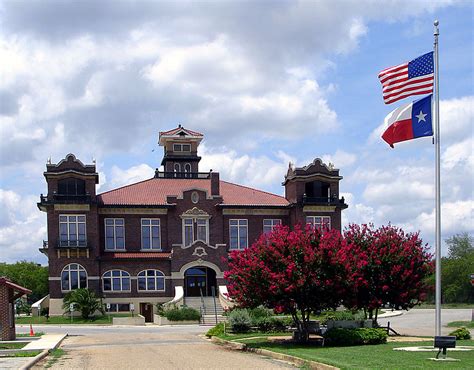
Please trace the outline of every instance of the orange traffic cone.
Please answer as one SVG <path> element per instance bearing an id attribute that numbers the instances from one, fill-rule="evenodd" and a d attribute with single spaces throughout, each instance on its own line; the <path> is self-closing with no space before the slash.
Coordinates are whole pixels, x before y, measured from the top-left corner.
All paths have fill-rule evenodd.
<path id="1" fill-rule="evenodd" d="M 29 336 L 35 336 L 35 334 L 32 327 L 32 324 L 30 324 L 30 331 Z"/>

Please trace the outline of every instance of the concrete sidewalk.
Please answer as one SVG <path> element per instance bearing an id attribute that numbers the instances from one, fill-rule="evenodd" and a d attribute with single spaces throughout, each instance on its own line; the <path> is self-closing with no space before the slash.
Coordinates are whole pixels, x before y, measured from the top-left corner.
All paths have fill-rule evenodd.
<path id="1" fill-rule="evenodd" d="M 46 334 L 42 335 L 40 339 L 31 342 L 24 347 L 23 346 L 23 350 L 51 350 L 57 348 L 62 341 L 68 334 Z"/>
<path id="2" fill-rule="evenodd" d="M 34 338 L 31 342 L 21 349 L 21 352 L 34 351 L 41 351 L 41 353 L 34 357 L 0 357 L 0 369 L 28 369 L 46 356 L 50 350 L 56 349 L 68 334 L 45 334 L 38 339 Z M 20 341 L 26 341 L 30 338 L 25 337 Z"/>

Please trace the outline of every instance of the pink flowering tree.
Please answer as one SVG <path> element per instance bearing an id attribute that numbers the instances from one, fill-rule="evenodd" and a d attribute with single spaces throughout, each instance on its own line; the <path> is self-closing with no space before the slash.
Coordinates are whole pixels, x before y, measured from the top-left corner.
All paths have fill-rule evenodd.
<path id="1" fill-rule="evenodd" d="M 234 251 L 230 253 L 229 269 L 224 275 L 228 282 L 229 295 L 242 307 L 256 307 L 262 305 L 273 310 L 277 313 L 290 314 L 298 331 L 299 339 L 305 342 L 308 338 L 308 325 L 310 313 L 339 306 L 346 292 L 347 278 L 347 248 L 342 236 L 337 230 L 329 230 L 323 233 L 308 226 L 304 229 L 298 225 L 292 232 L 288 227 L 278 227 L 272 233 L 264 234 L 248 249 L 241 251 Z"/>
<path id="2" fill-rule="evenodd" d="M 376 229 L 371 225 L 361 225 L 351 224 L 344 232 L 345 240 L 351 251 L 351 256 L 349 281 L 351 288 L 344 301 L 345 306 L 352 308 L 363 309 L 368 318 L 377 321 L 378 311 L 384 305 L 397 309 L 408 309 L 425 300 L 428 287 L 426 279 L 433 271 L 432 257 L 420 238 L 418 233 L 405 233 L 402 229 L 389 225 Z"/>

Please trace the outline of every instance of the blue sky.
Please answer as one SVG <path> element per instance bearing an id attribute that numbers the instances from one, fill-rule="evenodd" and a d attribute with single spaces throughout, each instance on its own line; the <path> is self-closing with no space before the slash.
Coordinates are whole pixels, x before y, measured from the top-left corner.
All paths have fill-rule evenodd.
<path id="1" fill-rule="evenodd" d="M 70 151 L 87 164 L 96 158 L 100 179 L 99 192 L 151 177 L 162 158 L 162 148 L 157 146 L 158 132 L 176 127 L 178 123 L 204 134 L 201 169 L 219 171 L 222 179 L 282 194 L 281 184 L 290 161 L 301 167 L 318 157 L 342 170 L 341 193 L 350 205 L 343 215 L 343 222 L 372 222 L 379 225 L 391 222 L 409 231 L 420 231 L 423 239 L 432 246 L 434 238 L 434 151 L 430 137 L 399 144 L 393 150 L 378 137 L 385 115 L 411 98 L 389 105 L 383 104 L 377 74 L 381 69 L 407 61 L 433 49 L 433 19 L 440 20 L 440 88 L 441 92 L 443 239 L 460 232 L 474 233 L 473 83 L 473 5 L 468 1 L 339 1 L 151 2 L 103 1 L 24 2 L 0 1 L 0 133 L 1 137 L 0 158 L 0 260 L 9 262 L 24 259 L 47 262 L 37 251 L 46 235 L 46 218 L 35 206 L 40 194 L 47 192 L 43 174 L 47 158 L 57 163 Z"/>

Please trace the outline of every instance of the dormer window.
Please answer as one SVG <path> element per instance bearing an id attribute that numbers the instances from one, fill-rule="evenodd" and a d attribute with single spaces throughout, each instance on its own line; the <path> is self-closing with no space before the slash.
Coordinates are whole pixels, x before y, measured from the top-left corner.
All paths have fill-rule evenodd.
<path id="1" fill-rule="evenodd" d="M 191 145 L 189 144 L 173 144 L 173 151 L 176 152 L 190 152 L 191 150 Z"/>
<path id="2" fill-rule="evenodd" d="M 58 194 L 63 195 L 84 195 L 86 194 L 85 187 L 85 181 L 81 179 L 73 178 L 66 178 L 68 179 L 59 180 L 58 183 Z"/>

